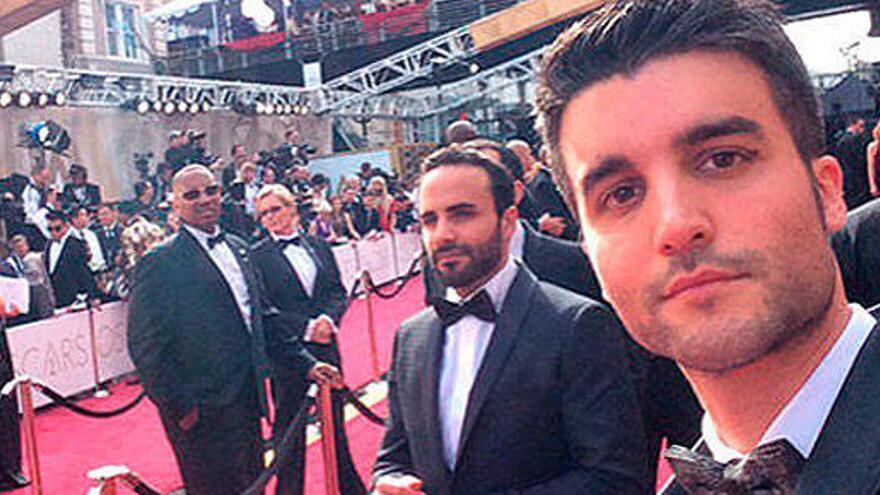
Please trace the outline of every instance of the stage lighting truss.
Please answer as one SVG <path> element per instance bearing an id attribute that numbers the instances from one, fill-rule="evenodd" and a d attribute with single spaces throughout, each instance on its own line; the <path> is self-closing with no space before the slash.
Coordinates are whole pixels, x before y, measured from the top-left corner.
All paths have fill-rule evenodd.
<path id="1" fill-rule="evenodd" d="M 221 110 L 237 111 L 242 106 L 233 107 L 231 102 L 240 102 L 248 107 L 260 101 L 263 105 L 262 115 L 285 116 L 310 114 L 316 98 L 315 91 L 292 87 L 223 81 L 197 80 L 165 76 L 126 74 L 57 68 L 20 66 L 6 66 L 6 71 L 0 70 L 0 108 L 15 107 L 19 108 L 58 106 L 120 108 L 142 115 L 155 114 L 164 115 L 195 114 Z"/>
<path id="2" fill-rule="evenodd" d="M 327 83 L 320 88 L 319 103 L 315 113 L 337 115 L 353 109 L 359 109 L 368 99 L 389 93 L 407 83 L 420 78 L 429 77 L 436 68 L 466 62 L 476 54 L 473 40 L 466 26 L 439 36 L 339 77 Z"/>

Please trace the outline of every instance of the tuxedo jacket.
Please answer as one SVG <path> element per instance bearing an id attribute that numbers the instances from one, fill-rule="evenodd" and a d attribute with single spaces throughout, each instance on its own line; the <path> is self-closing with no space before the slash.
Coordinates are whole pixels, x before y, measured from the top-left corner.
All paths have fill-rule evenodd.
<path id="1" fill-rule="evenodd" d="M 308 295 L 299 278 L 283 253 L 280 244 L 270 237 L 266 237 L 252 247 L 252 260 L 264 287 L 266 301 L 274 310 L 267 314 L 266 331 L 267 350 L 269 357 L 277 369 L 292 371 L 303 378 L 315 363 L 315 358 L 338 365 L 339 357 L 335 342 L 329 346 L 317 344 L 304 344 L 302 340 L 310 320 L 324 314 L 330 317 L 338 327 L 347 307 L 347 294 L 341 281 L 338 267 L 330 247 L 321 239 L 301 233 L 302 247 L 308 252 L 317 269 L 312 296 Z"/>
<path id="2" fill-rule="evenodd" d="M 539 216 L 548 213 L 553 216 L 563 218 L 566 222 L 566 228 L 564 234 L 565 239 L 576 240 L 579 230 L 575 221 L 558 190 L 550 172 L 542 167 L 527 185 L 526 189 L 532 199 L 539 214 Z"/>
<path id="3" fill-rule="evenodd" d="M 389 414 L 385 434 L 374 469 L 374 478 L 393 473 L 409 473 L 423 479 L 425 492 L 432 495 L 507 493 L 530 494 L 613 494 L 646 493 L 641 426 L 631 379 L 625 368 L 619 323 L 604 306 L 560 288 L 540 282 L 526 268 L 520 267 L 504 302 L 469 397 L 455 469 L 450 472 L 444 460 L 440 428 L 438 386 L 442 363 L 445 330 L 434 308 L 428 308 L 403 324 L 396 335 L 389 384 Z"/>
<path id="4" fill-rule="evenodd" d="M 861 304 L 865 307 L 872 307 L 880 303 L 880 245 L 880 199 L 875 199 L 848 213 L 845 227 L 832 237 L 832 246 L 841 269 L 848 300 Z"/>
<path id="5" fill-rule="evenodd" d="M 100 244 L 104 259 L 109 267 L 115 266 L 115 258 L 121 249 L 121 242 L 122 228 L 117 222 L 110 230 L 109 234 L 102 225 L 97 225 L 92 228 Z"/>
<path id="6" fill-rule="evenodd" d="M 652 481 L 655 476 L 662 443 L 665 438 L 675 444 L 691 445 L 699 438 L 702 410 L 689 384 L 674 361 L 650 353 L 639 345 L 621 328 L 629 366 L 635 384 L 644 426 L 647 470 Z M 585 255 L 576 243 L 547 236 L 535 231 L 525 224 L 525 239 L 523 253 L 524 264 L 542 281 L 567 289 L 597 301 L 603 302 L 600 284 Z M 445 294 L 445 287 L 436 276 L 432 267 L 428 265 L 424 271 L 427 303 Z"/>
<path id="7" fill-rule="evenodd" d="M 588 297 L 596 301 L 602 301 L 601 288 L 589 262 L 577 243 L 548 236 L 537 232 L 526 221 L 519 221 L 525 230 L 523 252 L 523 263 L 541 280 Z M 427 305 L 437 298 L 444 298 L 446 287 L 437 276 L 434 267 L 429 262 L 423 273 Z"/>
<path id="8" fill-rule="evenodd" d="M 90 299 L 98 297 L 98 291 L 94 277 L 88 266 L 88 252 L 84 241 L 70 235 L 65 242 L 53 271 L 50 270 L 50 243 L 45 247 L 43 260 L 46 271 L 49 275 L 52 287 L 55 295 L 56 307 L 66 307 L 76 301 L 77 294 L 84 293 L 88 294 Z"/>
<path id="9" fill-rule="evenodd" d="M 875 495 L 880 493 L 880 421 L 876 420 L 880 407 L 880 323 L 874 328 L 859 353 L 830 412 L 800 477 L 796 491 L 798 495 L 844 494 L 849 495 Z M 686 495 L 685 491 L 673 481 L 664 493 L 668 495 Z M 880 317 L 880 312 L 875 308 L 871 313 L 876 318 Z"/>
<path id="10" fill-rule="evenodd" d="M 246 387 L 256 387 L 255 371 L 261 371 L 263 339 L 261 311 L 261 292 L 255 275 L 247 256 L 247 246 L 242 240 L 227 234 L 226 239 L 241 268 L 247 285 L 251 307 L 250 332 L 246 326 L 232 291 L 220 270 L 188 229 L 181 228 L 179 233 L 155 247 L 138 261 L 133 278 L 128 317 L 128 350 L 148 395 L 167 418 L 177 421 L 195 406 L 222 406 L 232 403 Z"/>

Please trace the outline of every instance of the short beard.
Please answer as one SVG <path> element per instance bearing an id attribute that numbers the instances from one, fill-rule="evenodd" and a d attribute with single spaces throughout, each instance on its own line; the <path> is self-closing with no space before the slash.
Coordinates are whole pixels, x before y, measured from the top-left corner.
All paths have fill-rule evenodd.
<path id="1" fill-rule="evenodd" d="M 474 245 L 456 244 L 442 247 L 433 253 L 432 258 L 439 278 L 448 286 L 456 289 L 470 286 L 486 276 L 497 266 L 502 254 L 502 238 L 500 228 L 496 228 L 494 235 L 486 242 Z M 448 271 L 443 268 L 441 263 L 436 263 L 437 254 L 446 250 L 452 250 L 459 251 L 465 254 L 469 261 L 457 270 Z"/>

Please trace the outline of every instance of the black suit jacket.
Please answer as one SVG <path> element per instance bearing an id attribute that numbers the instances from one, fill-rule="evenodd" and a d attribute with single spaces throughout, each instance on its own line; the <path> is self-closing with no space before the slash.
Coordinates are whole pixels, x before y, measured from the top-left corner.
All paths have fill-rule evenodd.
<path id="1" fill-rule="evenodd" d="M 829 414 L 800 478 L 796 491 L 798 495 L 844 494 L 849 495 L 875 495 L 880 493 L 880 422 L 876 418 L 880 405 L 880 325 L 876 325 L 861 350 Z M 685 491 L 673 480 L 664 494 L 669 495 L 686 495 Z M 871 313 L 876 318 L 880 317 L 880 312 L 876 308 Z"/>
<path id="2" fill-rule="evenodd" d="M 565 239 L 574 240 L 578 237 L 579 230 L 575 221 L 558 190 L 550 172 L 546 169 L 542 167 L 527 185 L 526 189 L 531 197 L 539 216 L 548 213 L 553 216 L 565 219 L 566 223 L 566 228 L 563 236 Z"/>
<path id="3" fill-rule="evenodd" d="M 392 473 L 411 473 L 424 480 L 424 492 L 434 495 L 505 493 L 536 494 L 613 494 L 646 493 L 641 426 L 632 383 L 625 368 L 619 323 L 605 307 L 575 294 L 539 281 L 527 269 L 520 267 L 506 298 L 470 394 L 455 471 L 450 472 L 444 461 L 438 410 L 438 387 L 443 355 L 444 329 L 434 309 L 430 307 L 403 324 L 395 339 L 393 364 L 389 381 L 389 416 L 383 441 L 374 470 L 374 477 Z"/>
<path id="4" fill-rule="evenodd" d="M 109 267 L 115 266 L 115 258 L 121 248 L 121 243 L 122 227 L 117 223 L 110 228 L 110 232 L 105 231 L 104 226 L 100 225 L 93 226 L 92 229 L 96 236 L 100 244 L 103 256 Z"/>
<path id="5" fill-rule="evenodd" d="M 88 267 L 88 253 L 85 243 L 71 234 L 67 239 L 56 264 L 54 271 L 50 271 L 50 258 L 49 254 L 51 243 L 46 246 L 44 252 L 44 265 L 49 276 L 56 300 L 56 307 L 66 307 L 76 301 L 77 294 L 82 293 L 88 294 L 90 299 L 98 297 L 98 293 L 94 277 Z"/>
<path id="6" fill-rule="evenodd" d="M 274 365 L 282 370 L 287 369 L 303 377 L 316 362 L 314 354 L 308 351 L 322 348 L 319 344 L 308 344 L 303 348 L 303 339 L 309 320 L 326 313 L 338 326 L 347 308 L 347 295 L 341 280 L 337 264 L 329 246 L 321 239 L 301 234 L 304 248 L 308 251 L 317 268 L 313 294 L 310 298 L 303 287 L 298 276 L 282 252 L 279 243 L 268 236 L 252 247 L 252 260 L 265 288 L 265 299 L 276 310 L 267 319 L 266 330 L 267 352 Z M 338 364 L 338 358 L 333 360 Z"/>
<path id="7" fill-rule="evenodd" d="M 699 438 L 702 410 L 691 388 L 674 361 L 650 353 L 632 340 L 628 333 L 621 329 L 627 354 L 630 371 L 633 377 L 644 424 L 647 469 L 651 480 L 655 476 L 663 438 L 675 444 L 691 445 Z M 526 266 L 542 281 L 559 286 L 597 301 L 603 302 L 600 284 L 585 255 L 576 243 L 540 234 L 524 224 L 525 236 L 523 259 Z M 445 286 L 436 276 L 432 267 L 428 264 L 424 272 L 427 304 L 445 294 Z"/>
<path id="8" fill-rule="evenodd" d="M 248 247 L 239 239 L 227 234 L 227 242 L 239 262 L 248 287 L 251 310 L 251 329 L 249 333 L 232 292 L 221 272 L 195 238 L 184 227 L 179 233 L 155 247 L 137 263 L 133 279 L 128 318 L 128 344 L 129 352 L 148 395 L 165 415 L 176 421 L 196 406 L 206 405 L 216 407 L 233 403 L 245 386 L 256 387 L 255 370 L 261 371 L 263 340 L 261 309 L 261 294 L 256 277 L 246 256 Z"/>
<path id="9" fill-rule="evenodd" d="M 848 300 L 859 303 L 866 307 L 871 307 L 880 304 L 880 199 L 875 199 L 848 213 L 846 226 L 832 237 L 832 246 L 840 266 Z"/>

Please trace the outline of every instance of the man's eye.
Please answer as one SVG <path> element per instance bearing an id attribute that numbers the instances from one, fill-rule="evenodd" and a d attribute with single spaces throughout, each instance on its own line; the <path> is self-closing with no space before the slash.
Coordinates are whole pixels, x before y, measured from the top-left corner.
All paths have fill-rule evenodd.
<path id="1" fill-rule="evenodd" d="M 639 193 L 639 189 L 637 185 L 631 184 L 623 184 L 614 187 L 605 193 L 602 197 L 601 205 L 606 208 L 614 209 L 624 207 L 635 201 Z"/>
<path id="2" fill-rule="evenodd" d="M 712 153 L 700 164 L 700 168 L 709 171 L 708 169 L 723 170 L 739 166 L 752 160 L 754 156 L 754 153 L 730 150 L 725 150 Z"/>

